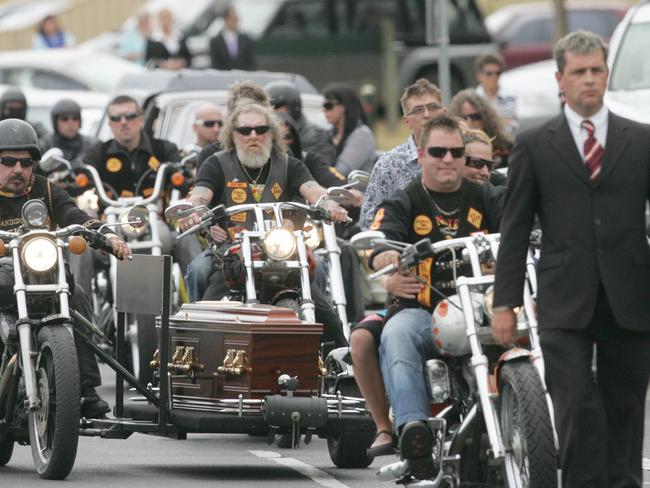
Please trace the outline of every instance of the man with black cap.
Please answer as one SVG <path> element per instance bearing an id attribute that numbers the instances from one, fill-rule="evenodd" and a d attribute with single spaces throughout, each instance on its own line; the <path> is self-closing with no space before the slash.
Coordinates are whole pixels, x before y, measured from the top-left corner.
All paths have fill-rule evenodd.
<path id="1" fill-rule="evenodd" d="M 54 132 L 41 137 L 39 143 L 42 153 L 53 147 L 56 147 L 62 150 L 64 158 L 72 163 L 85 151 L 90 147 L 98 143 L 98 139 L 80 134 L 81 123 L 81 108 L 79 104 L 73 100 L 67 98 L 58 101 L 53 107 L 50 113 Z"/>
<path id="2" fill-rule="evenodd" d="M 299 134 L 302 147 L 305 151 L 315 153 L 322 157 L 329 165 L 336 160 L 335 148 L 329 142 L 328 134 L 326 130 L 308 121 L 302 111 L 302 105 L 300 92 L 291 81 L 279 80 L 270 83 L 265 86 L 265 89 L 269 95 L 271 103 L 275 111 L 281 113 L 286 113 L 294 119 L 296 128 Z"/>
<path id="3" fill-rule="evenodd" d="M 78 208 L 65 191 L 50 183 L 48 179 L 42 176 L 33 174 L 33 166 L 41 157 L 36 131 L 26 122 L 18 119 L 7 119 L 0 122 L 0 230 L 13 231 L 24 223 L 21 214 L 23 204 L 31 199 L 43 199 L 47 205 L 51 225 L 64 227 L 73 224 L 78 224 L 92 228 L 99 227 L 101 223 Z M 76 341 L 76 345 L 79 364 L 82 402 L 81 407 L 81 415 L 88 418 L 100 417 L 111 410 L 109 406 L 97 393 L 95 387 L 101 385 L 101 378 L 95 356 L 83 341 Z M 11 258 L 0 258 L 0 306 L 15 305 L 13 265 Z M 77 285 L 71 288 L 72 292 L 70 306 L 91 321 L 92 315 L 92 307 L 83 289 Z M 122 258 L 127 257 L 132 254 L 125 242 L 115 235 L 107 234 L 115 256 Z"/>
<path id="4" fill-rule="evenodd" d="M 0 97 L 0 120 L 12 118 L 25 121 L 27 114 L 27 102 L 24 94 L 19 88 L 8 88 Z M 36 132 L 38 137 L 40 138 L 47 134 L 46 128 L 39 122 L 34 122 L 30 124 Z"/>

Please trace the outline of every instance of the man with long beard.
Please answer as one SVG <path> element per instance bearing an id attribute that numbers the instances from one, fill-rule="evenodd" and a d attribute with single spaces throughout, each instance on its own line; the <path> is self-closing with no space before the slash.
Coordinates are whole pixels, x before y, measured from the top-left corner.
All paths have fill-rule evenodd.
<path id="1" fill-rule="evenodd" d="M 304 199 L 313 204 L 327 192 L 314 179 L 302 162 L 287 155 L 287 149 L 281 137 L 279 127 L 271 107 L 265 104 L 243 99 L 229 115 L 221 135 L 221 140 L 224 150 L 209 157 L 201 166 L 197 175 L 194 187 L 188 199 L 194 206 L 205 205 L 211 208 L 222 203 L 227 207 L 242 204 L 290 201 L 296 197 Z M 325 325 L 324 340 L 334 342 L 337 347 L 347 344 L 342 332 L 342 326 L 335 313 L 316 287 L 312 286 L 311 290 L 316 309 L 316 320 Z M 222 271 L 212 268 L 208 289 L 203 296 L 204 300 L 221 299 L 228 291 Z M 325 206 L 331 213 L 334 221 L 341 222 L 347 218 L 347 212 L 333 201 L 326 201 Z M 248 228 L 252 227 L 252 216 L 243 213 L 231 217 L 235 225 Z M 222 243 L 230 237 L 224 228 L 213 226 L 210 230 L 213 239 L 218 243 Z M 179 222 L 179 227 L 184 230 L 199 222 L 200 217 L 195 213 Z"/>

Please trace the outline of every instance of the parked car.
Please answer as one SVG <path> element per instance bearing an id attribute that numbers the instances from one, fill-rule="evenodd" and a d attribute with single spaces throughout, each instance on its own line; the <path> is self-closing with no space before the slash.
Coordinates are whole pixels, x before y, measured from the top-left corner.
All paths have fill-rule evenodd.
<path id="1" fill-rule="evenodd" d="M 187 69 L 180 71 L 155 70 L 124 77 L 116 88 L 114 94 L 127 94 L 133 96 L 144 109 L 145 119 L 145 130 L 157 137 L 167 139 L 182 148 L 194 143 L 196 138 L 192 126 L 195 112 L 202 103 L 211 102 L 219 105 L 225 115 L 230 86 L 237 80 L 252 80 L 263 86 L 275 80 L 291 80 L 301 92 L 303 112 L 309 120 L 324 127 L 328 126 L 322 111 L 323 98 L 309 81 L 300 75 L 259 71 L 239 71 L 195 70 Z M 112 137 L 106 116 L 104 117 L 96 135 L 103 141 Z"/>
<path id="2" fill-rule="evenodd" d="M 612 37 L 610 45 L 610 54 L 609 58 L 610 76 L 605 98 L 607 105 L 613 112 L 625 117 L 644 123 L 650 123 L 650 57 L 645 53 L 650 45 L 650 2 L 644 1 L 631 9 Z"/>
<path id="3" fill-rule="evenodd" d="M 85 91 L 63 90 L 45 90 L 37 88 L 21 88 L 27 100 L 28 111 L 26 119 L 30 122 L 39 122 L 50 132 L 53 130 L 50 113 L 53 106 L 60 100 L 64 98 L 69 98 L 75 100 L 82 108 L 81 116 L 82 120 L 80 132 L 86 135 L 94 135 L 96 132 L 108 101 L 108 94 L 104 93 L 96 93 Z M 6 90 L 13 87 L 7 85 L 0 85 L 0 95 Z"/>
<path id="4" fill-rule="evenodd" d="M 35 51 L 28 50 L 0 52 L 0 84 L 13 85 L 22 88 L 37 88 L 51 90 L 78 90 L 83 91 L 110 92 L 121 77 L 128 73 L 140 73 L 144 68 L 111 55 L 94 52 L 90 50 L 77 48 L 66 48 Z"/>
<path id="5" fill-rule="evenodd" d="M 498 10 L 486 18 L 486 25 L 493 39 L 497 43 L 509 69 L 547 59 L 552 57 L 554 30 L 554 17 L 553 2 L 527 3 L 508 6 Z M 621 2 L 611 3 L 573 3 L 567 2 L 568 30 L 586 29 L 596 33 L 608 40 L 625 14 L 628 8 Z"/>

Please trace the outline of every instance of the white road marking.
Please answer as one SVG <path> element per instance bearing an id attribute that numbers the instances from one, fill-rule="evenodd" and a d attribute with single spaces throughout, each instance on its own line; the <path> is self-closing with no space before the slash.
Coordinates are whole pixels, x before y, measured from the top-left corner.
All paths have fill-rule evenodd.
<path id="1" fill-rule="evenodd" d="M 348 486 L 337 480 L 327 473 L 316 468 L 315 467 L 291 457 L 282 457 L 279 453 L 272 451 L 264 451 L 250 450 L 249 452 L 260 458 L 272 460 L 278 464 L 288 467 L 304 475 L 325 488 L 349 488 Z"/>

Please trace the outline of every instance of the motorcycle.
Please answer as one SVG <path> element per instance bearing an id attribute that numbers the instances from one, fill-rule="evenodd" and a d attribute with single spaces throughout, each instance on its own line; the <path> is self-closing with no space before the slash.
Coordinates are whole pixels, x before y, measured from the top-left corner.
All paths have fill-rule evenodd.
<path id="1" fill-rule="evenodd" d="M 70 290 L 66 276 L 64 249 L 80 255 L 86 248 L 87 240 L 93 247 L 111 252 L 111 245 L 101 233 L 76 224 L 56 231 L 48 230 L 49 217 L 46 205 L 40 200 L 29 200 L 22 208 L 23 225 L 15 232 L 0 231 L 0 255 L 9 254 L 13 267 L 15 303 L 0 309 L 0 349 L 4 348 L 0 365 L 0 467 L 10 462 L 15 443 L 30 445 L 36 471 L 43 479 L 64 479 L 72 469 L 75 460 L 78 440 L 80 409 L 79 369 L 74 339 L 73 319 L 80 315 L 69 307 Z"/>
<path id="2" fill-rule="evenodd" d="M 544 370 L 532 296 L 536 289 L 534 261 L 530 253 L 527 267 L 528 279 L 524 292 L 524 305 L 517 312 L 518 341 L 516 345 L 505 350 L 494 341 L 489 324 L 491 315 L 494 277 L 490 272 L 498 251 L 499 235 L 495 234 L 453 239 L 432 243 L 426 238 L 412 245 L 386 240 L 382 232 L 368 231 L 354 236 L 351 243 L 360 250 L 381 246 L 401 252 L 399 266 L 391 265 L 375 273 L 372 278 L 399 270 L 405 271 L 423 263 L 454 272 L 453 286 L 455 293 L 442 299 L 433 311 L 431 331 L 442 358 L 428 360 L 425 367 L 434 416 L 427 421 L 434 438 L 433 454 L 434 478 L 426 480 L 417 480 L 413 477 L 411 463 L 406 459 L 382 467 L 377 475 L 380 479 L 420 487 L 498 486 L 507 487 L 557 487 L 557 441 L 555 435 L 552 406 L 544 382 Z M 441 293 L 428 283 L 422 281 L 434 293 Z M 458 276 L 460 267 L 466 269 L 465 276 Z"/>
<path id="3" fill-rule="evenodd" d="M 171 242 L 164 242 L 159 228 L 166 224 L 161 221 L 158 204 L 168 178 L 174 188 L 182 187 L 186 181 L 178 164 L 164 162 L 158 169 L 152 193 L 146 198 L 142 196 L 112 198 L 108 195 L 97 170 L 93 166 L 85 165 L 80 169 L 94 187 L 99 201 L 103 208 L 106 223 L 112 226 L 119 223 L 125 223 L 128 215 L 137 209 L 138 217 L 145 221 L 147 225 L 139 226 L 123 225 L 117 226 L 117 232 L 127 243 L 134 252 L 161 256 L 164 249 L 171 249 Z M 153 372 L 149 365 L 157 346 L 157 341 L 154 317 L 147 315 L 138 315 L 130 314 L 128 319 L 125 337 L 129 343 L 130 358 L 134 375 L 145 385 L 153 380 Z M 113 337 L 115 332 L 116 314 L 112 303 L 116 294 L 116 260 L 111 256 L 108 268 L 100 267 L 96 270 L 92 285 L 92 298 L 98 326 L 108 337 Z M 174 276 L 174 297 L 173 302 L 177 308 L 181 299 L 178 291 L 180 287 L 180 271 L 175 271 Z M 109 188 L 113 195 L 117 194 Z"/>

